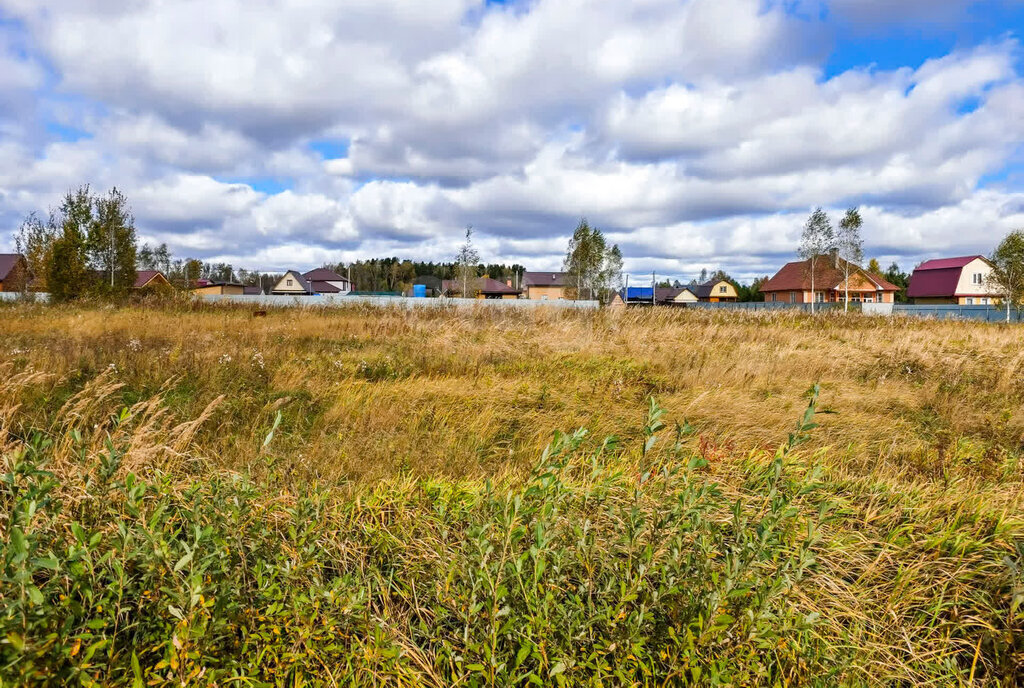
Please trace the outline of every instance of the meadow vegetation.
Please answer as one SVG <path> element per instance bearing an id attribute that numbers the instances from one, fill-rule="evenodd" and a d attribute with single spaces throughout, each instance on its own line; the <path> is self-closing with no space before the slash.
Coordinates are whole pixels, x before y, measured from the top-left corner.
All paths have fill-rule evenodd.
<path id="1" fill-rule="evenodd" d="M 258 319 L 245 309 L 206 306 L 62 307 L 0 306 L 0 600 L 0 685 L 931 685 L 1014 686 L 1024 680 L 1024 354 L 1018 326 L 781 313 L 492 311 L 274 310 Z"/>

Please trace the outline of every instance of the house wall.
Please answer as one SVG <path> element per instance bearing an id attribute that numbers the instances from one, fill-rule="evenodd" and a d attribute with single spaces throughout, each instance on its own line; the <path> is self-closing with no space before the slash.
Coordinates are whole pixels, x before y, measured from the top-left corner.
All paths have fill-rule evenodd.
<path id="1" fill-rule="evenodd" d="M 527 293 L 527 298 L 531 300 L 557 300 L 565 298 L 564 287 L 544 286 L 529 286 Z"/>
<path id="2" fill-rule="evenodd" d="M 291 273 L 288 273 L 282 277 L 279 281 L 272 289 L 273 292 L 289 293 L 293 293 L 302 294 L 306 292 L 301 285 L 297 276 Z M 288 280 L 291 280 L 292 284 L 288 285 Z"/>
<path id="3" fill-rule="evenodd" d="M 346 281 L 328 281 L 327 283 L 337 288 L 343 292 L 347 292 L 350 291 L 350 284 Z"/>
<path id="4" fill-rule="evenodd" d="M 913 298 L 914 304 L 921 305 L 936 305 L 953 304 L 957 303 L 957 299 L 953 298 L 936 297 L 934 298 Z"/>
<path id="5" fill-rule="evenodd" d="M 955 293 L 958 297 L 969 296 L 997 296 L 996 290 L 986 282 L 992 270 L 988 263 L 977 257 L 962 269 Z M 976 274 L 982 274 L 982 284 L 975 284 L 972 277 Z"/>
<path id="6" fill-rule="evenodd" d="M 192 293 L 199 295 L 244 295 L 244 287 L 240 285 L 210 285 L 212 286 L 200 287 L 192 290 Z"/>

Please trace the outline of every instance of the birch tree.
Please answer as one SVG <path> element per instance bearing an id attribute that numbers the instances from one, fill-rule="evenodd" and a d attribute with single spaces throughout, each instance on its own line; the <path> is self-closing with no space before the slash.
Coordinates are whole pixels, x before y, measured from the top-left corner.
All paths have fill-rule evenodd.
<path id="1" fill-rule="evenodd" d="M 798 253 L 799 257 L 808 261 L 811 287 L 811 313 L 815 313 L 816 303 L 816 267 L 819 261 L 826 257 L 835 247 L 835 234 L 828 216 L 819 206 L 810 215 L 804 226 Z"/>
<path id="2" fill-rule="evenodd" d="M 851 273 L 864 259 L 863 242 L 860 231 L 862 220 L 858 209 L 854 207 L 847 210 L 845 215 L 839 223 L 839 229 L 836 239 L 837 256 L 841 259 L 841 265 L 844 276 L 844 285 L 845 289 L 844 298 L 844 310 L 848 312 L 849 308 L 849 281 Z"/>
<path id="3" fill-rule="evenodd" d="M 1006 306 L 1006 322 L 1010 322 L 1011 316 L 1011 306 L 1019 306 L 1024 299 L 1024 230 L 1016 230 L 1005 237 L 991 257 L 993 268 L 988 280 L 1000 293 Z"/>
<path id="4" fill-rule="evenodd" d="M 473 229 L 470 224 L 465 231 L 465 242 L 460 248 L 456 257 L 456 279 L 462 283 L 462 297 L 467 299 L 468 282 L 476 277 L 476 272 L 480 259 L 479 254 L 472 242 Z"/>

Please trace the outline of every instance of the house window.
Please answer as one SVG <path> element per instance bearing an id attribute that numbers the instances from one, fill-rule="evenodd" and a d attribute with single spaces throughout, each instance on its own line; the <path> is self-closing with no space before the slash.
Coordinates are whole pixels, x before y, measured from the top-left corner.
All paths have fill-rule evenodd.
<path id="1" fill-rule="evenodd" d="M 796 296 L 796 292 L 791 291 L 790 294 L 790 303 L 796 303 L 797 301 Z"/>
<path id="2" fill-rule="evenodd" d="M 293 286 L 293 281 L 292 279 L 288 279 L 287 281 L 286 279 L 286 286 L 290 287 Z"/>
<path id="3" fill-rule="evenodd" d="M 719 291 L 722 295 L 723 294 L 727 293 L 727 287 L 725 286 L 721 286 L 719 287 Z"/>
<path id="4" fill-rule="evenodd" d="M 777 302 L 777 293 L 773 292 L 771 294 L 771 301 L 773 302 Z"/>
<path id="5" fill-rule="evenodd" d="M 990 302 L 988 297 L 983 297 L 981 298 L 980 299 L 980 304 L 983 305 L 989 305 Z"/>
<path id="6" fill-rule="evenodd" d="M 870 295 L 865 295 L 864 299 L 865 303 L 873 303 L 875 299 L 874 300 L 874 296 Z"/>
<path id="7" fill-rule="evenodd" d="M 983 273 L 974 273 L 972 276 L 972 280 L 973 284 L 978 285 L 983 284 Z"/>
<path id="8" fill-rule="evenodd" d="M 820 303 L 824 302 L 824 292 L 815 292 L 814 298 L 817 303 Z"/>
<path id="9" fill-rule="evenodd" d="M 975 300 L 971 297 L 967 297 L 965 300 L 965 304 L 968 305 L 973 305 Z"/>

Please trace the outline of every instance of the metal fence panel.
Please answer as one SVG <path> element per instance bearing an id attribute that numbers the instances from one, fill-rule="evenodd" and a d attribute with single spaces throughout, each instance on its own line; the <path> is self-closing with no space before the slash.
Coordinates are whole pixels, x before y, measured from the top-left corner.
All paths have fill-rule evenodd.
<path id="1" fill-rule="evenodd" d="M 323 294 L 306 296 L 268 295 L 202 295 L 201 298 L 211 303 L 231 303 L 275 307 L 330 307 L 363 306 L 405 308 L 435 308 L 450 307 L 473 308 L 526 309 L 543 307 L 564 309 L 593 310 L 600 307 L 599 301 L 502 299 L 430 298 L 413 298 L 397 296 L 375 296 L 331 295 Z"/>

